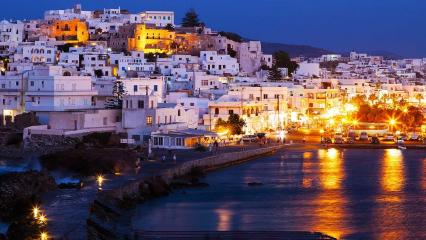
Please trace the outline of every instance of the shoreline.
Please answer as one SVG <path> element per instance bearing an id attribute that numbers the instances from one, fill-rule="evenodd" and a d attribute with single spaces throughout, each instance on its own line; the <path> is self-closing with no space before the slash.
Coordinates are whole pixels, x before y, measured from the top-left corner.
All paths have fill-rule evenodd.
<path id="1" fill-rule="evenodd" d="M 156 174 L 129 182 L 122 186 L 118 186 L 117 188 L 103 191 L 98 193 L 90 208 L 89 218 L 87 220 L 87 238 L 92 239 L 118 239 L 130 237 L 137 233 L 131 226 L 131 210 L 134 209 L 133 204 L 142 204 L 146 201 L 159 197 L 169 195 L 171 184 L 174 180 L 190 175 L 192 170 L 197 169 L 208 172 L 239 164 L 270 154 L 291 145 L 285 145 L 278 145 L 242 151 L 237 151 L 220 154 L 215 155 L 182 163 L 169 169 L 162 170 Z"/>

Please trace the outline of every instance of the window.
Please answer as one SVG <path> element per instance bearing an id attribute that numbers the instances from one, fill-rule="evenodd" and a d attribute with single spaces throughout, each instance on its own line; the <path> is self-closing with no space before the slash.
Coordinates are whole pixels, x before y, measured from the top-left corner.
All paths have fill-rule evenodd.
<path id="1" fill-rule="evenodd" d="M 154 85 L 154 91 L 158 91 L 158 85 Z"/>
<path id="2" fill-rule="evenodd" d="M 176 138 L 176 146 L 183 146 L 184 145 L 184 141 L 183 138 Z"/>
<path id="3" fill-rule="evenodd" d="M 108 123 L 107 118 L 108 117 L 104 117 L 103 120 L 103 125 L 107 125 L 107 121 Z"/>
<path id="4" fill-rule="evenodd" d="M 201 83 L 202 86 L 208 86 L 208 80 L 202 80 Z"/>
<path id="5" fill-rule="evenodd" d="M 138 107 L 139 109 L 143 109 L 144 107 L 144 101 L 142 100 L 138 100 Z"/>
<path id="6" fill-rule="evenodd" d="M 153 120 L 152 116 L 147 116 L 146 119 L 146 124 L 148 125 L 152 125 L 153 124 Z"/>
<path id="7" fill-rule="evenodd" d="M 178 116 L 181 116 L 181 110 L 179 108 L 178 112 Z"/>
<path id="8" fill-rule="evenodd" d="M 232 110 L 227 111 L 229 112 L 229 116 L 230 115 L 234 114 L 234 111 Z"/>
<path id="9" fill-rule="evenodd" d="M 190 106 L 194 106 L 195 104 L 194 103 L 190 103 Z"/>
<path id="10" fill-rule="evenodd" d="M 138 87 L 139 86 L 135 85 L 133 87 L 134 92 L 137 92 L 138 91 Z"/>
<path id="11" fill-rule="evenodd" d="M 132 135 L 132 139 L 134 139 L 136 141 L 140 141 L 140 135 Z"/>
<path id="12" fill-rule="evenodd" d="M 215 108 L 215 114 L 218 115 L 219 113 L 219 108 Z"/>
<path id="13" fill-rule="evenodd" d="M 30 81 L 30 86 L 34 86 L 34 81 Z"/>
<path id="14" fill-rule="evenodd" d="M 263 94 L 263 99 L 268 99 L 268 94 Z"/>

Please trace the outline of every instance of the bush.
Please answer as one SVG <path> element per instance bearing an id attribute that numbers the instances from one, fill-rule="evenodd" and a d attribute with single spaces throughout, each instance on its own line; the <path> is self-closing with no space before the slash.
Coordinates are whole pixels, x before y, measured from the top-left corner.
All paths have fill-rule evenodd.
<path id="1" fill-rule="evenodd" d="M 203 152 L 207 151 L 209 149 L 207 147 L 201 144 L 197 144 L 197 145 L 194 150 L 198 151 Z"/>
<path id="2" fill-rule="evenodd" d="M 108 132 L 101 132 L 97 133 L 92 133 L 83 137 L 83 143 L 90 143 L 99 146 L 105 146 L 109 143 L 112 133 Z"/>

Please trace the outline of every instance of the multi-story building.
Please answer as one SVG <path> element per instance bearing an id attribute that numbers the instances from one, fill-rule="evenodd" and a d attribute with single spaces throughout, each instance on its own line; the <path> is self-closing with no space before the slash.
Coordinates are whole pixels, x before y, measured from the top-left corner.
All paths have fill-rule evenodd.
<path id="1" fill-rule="evenodd" d="M 59 41 L 63 41 L 69 43 L 86 43 L 89 39 L 89 33 L 87 23 L 81 20 L 77 19 L 72 19 L 70 20 L 55 20 L 51 25 L 49 31 L 50 37 L 55 39 Z"/>
<path id="2" fill-rule="evenodd" d="M 146 12 L 141 12 L 140 15 L 142 17 L 142 21 L 147 24 L 153 24 L 157 26 L 158 27 L 164 27 L 168 25 L 174 26 L 174 12 L 168 11 L 144 11 Z"/>

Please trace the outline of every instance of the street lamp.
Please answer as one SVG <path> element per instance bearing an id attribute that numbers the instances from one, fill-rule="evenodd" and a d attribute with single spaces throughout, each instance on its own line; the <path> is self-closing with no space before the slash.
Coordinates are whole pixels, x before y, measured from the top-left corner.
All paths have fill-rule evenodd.
<path id="1" fill-rule="evenodd" d="M 104 179 L 105 178 L 101 175 L 98 175 L 97 178 L 98 189 L 101 190 L 102 190 L 102 186 Z"/>
<path id="2" fill-rule="evenodd" d="M 392 131 L 394 126 L 395 126 L 397 122 L 396 121 L 396 120 L 392 118 L 392 119 L 389 120 L 390 130 Z"/>
<path id="3" fill-rule="evenodd" d="M 47 233 L 46 232 L 42 232 L 40 235 L 40 239 L 43 240 L 48 240 L 49 237 Z"/>
<path id="4" fill-rule="evenodd" d="M 33 209 L 33 215 L 35 219 L 37 219 L 39 214 L 39 209 L 36 205 Z"/>

